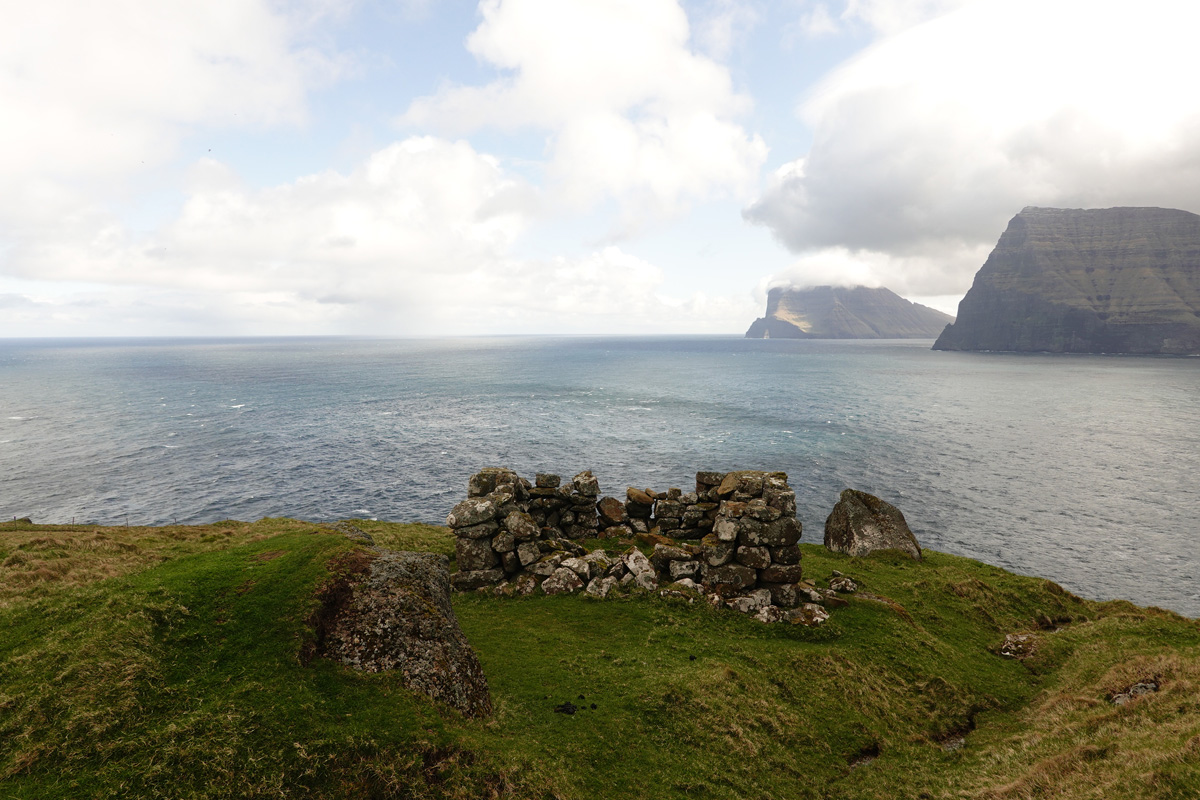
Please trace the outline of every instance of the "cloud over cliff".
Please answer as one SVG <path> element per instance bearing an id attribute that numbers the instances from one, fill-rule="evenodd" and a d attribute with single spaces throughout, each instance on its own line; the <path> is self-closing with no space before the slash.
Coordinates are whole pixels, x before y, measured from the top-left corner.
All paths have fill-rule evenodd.
<path id="1" fill-rule="evenodd" d="M 1163 0 L 1148 0 L 1131 13 L 1129 4 L 1104 0 L 980 0 L 882 39 L 819 83 L 800 111 L 815 133 L 810 152 L 778 168 L 761 197 L 743 212 L 748 220 L 766 225 L 786 247 L 821 261 L 821 252 L 856 254 L 876 279 L 899 290 L 925 295 L 962 293 L 979 265 L 978 249 L 994 243 L 1008 218 L 1027 205 L 1064 206 L 1161 205 L 1200 211 L 1200 95 L 1190 87 L 1200 68 L 1200 52 L 1191 41 L 1200 24 L 1200 6 Z"/>

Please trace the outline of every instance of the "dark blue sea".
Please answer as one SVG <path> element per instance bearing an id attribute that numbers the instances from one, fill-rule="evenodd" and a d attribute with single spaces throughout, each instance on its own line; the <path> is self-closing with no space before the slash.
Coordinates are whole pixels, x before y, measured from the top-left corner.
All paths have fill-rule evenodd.
<path id="1" fill-rule="evenodd" d="M 941 353 L 925 342 L 792 341 L 673 337 L 669 338 L 505 338 L 429 340 L 295 339 L 181 340 L 0 340 L 0 515 L 51 523 L 156 524 L 288 516 L 317 520 L 358 517 L 439 523 L 464 492 L 469 474 L 484 466 L 507 465 L 522 473 L 595 471 L 605 492 L 621 496 L 628 484 L 658 489 L 692 486 L 696 470 L 766 469 L 787 471 L 798 497 L 805 542 L 821 542 L 823 522 L 843 488 L 855 486 L 901 507 L 923 546 L 1047 577 L 1089 598 L 1126 598 L 1200 616 L 1200 359 Z"/>

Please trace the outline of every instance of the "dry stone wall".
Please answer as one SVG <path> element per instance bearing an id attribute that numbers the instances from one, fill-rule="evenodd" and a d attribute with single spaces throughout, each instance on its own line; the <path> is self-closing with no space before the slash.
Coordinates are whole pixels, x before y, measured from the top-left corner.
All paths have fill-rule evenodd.
<path id="1" fill-rule="evenodd" d="M 801 553 L 797 544 L 803 532 L 796 516 L 796 500 L 785 473 L 756 471 L 698 472 L 694 491 L 671 488 L 664 492 L 628 487 L 624 499 L 601 496 L 599 483 L 590 471 L 581 472 L 565 483 L 558 475 L 538 474 L 532 483 L 507 468 L 491 468 L 470 477 L 467 498 L 455 506 L 446 519 L 455 536 L 458 571 L 451 578 L 456 590 L 492 588 L 502 593 L 560 593 L 584 591 L 597 596 L 635 588 L 696 595 L 768 621 L 808 621 L 824 612 L 807 601 L 821 601 L 802 580 Z M 591 538 L 616 539 L 617 549 L 602 548 L 589 552 L 577 542 Z M 636 545 L 654 545 L 649 558 Z"/>

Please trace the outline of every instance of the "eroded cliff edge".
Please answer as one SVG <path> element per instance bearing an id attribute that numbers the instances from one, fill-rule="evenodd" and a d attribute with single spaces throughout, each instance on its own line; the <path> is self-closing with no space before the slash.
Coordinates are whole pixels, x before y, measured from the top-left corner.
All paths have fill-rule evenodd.
<path id="1" fill-rule="evenodd" d="M 1157 208 L 1063 209 L 1027 207 L 1012 219 L 961 302 L 957 321 L 947 326 L 933 347 L 937 350 L 1159 354 L 1200 354 L 1200 216 L 1179 210 Z"/>

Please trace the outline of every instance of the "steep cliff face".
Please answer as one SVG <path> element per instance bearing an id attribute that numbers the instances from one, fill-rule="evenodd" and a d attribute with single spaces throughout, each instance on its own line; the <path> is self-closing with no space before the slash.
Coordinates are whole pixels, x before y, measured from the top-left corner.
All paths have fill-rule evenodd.
<path id="1" fill-rule="evenodd" d="M 908 301 L 885 288 L 820 286 L 806 289 L 776 288 L 769 291 L 766 316 L 755 321 L 746 333 L 746 338 L 827 338 L 848 339 L 935 338 L 953 318 L 939 311 Z"/>
<path id="2" fill-rule="evenodd" d="M 1179 210 L 1153 208 L 1059 209 L 1025 208 L 1011 220 L 959 307 L 958 321 L 946 328 L 933 347 L 940 350 L 989 350 L 1097 353 L 1200 354 L 1200 216 Z"/>

